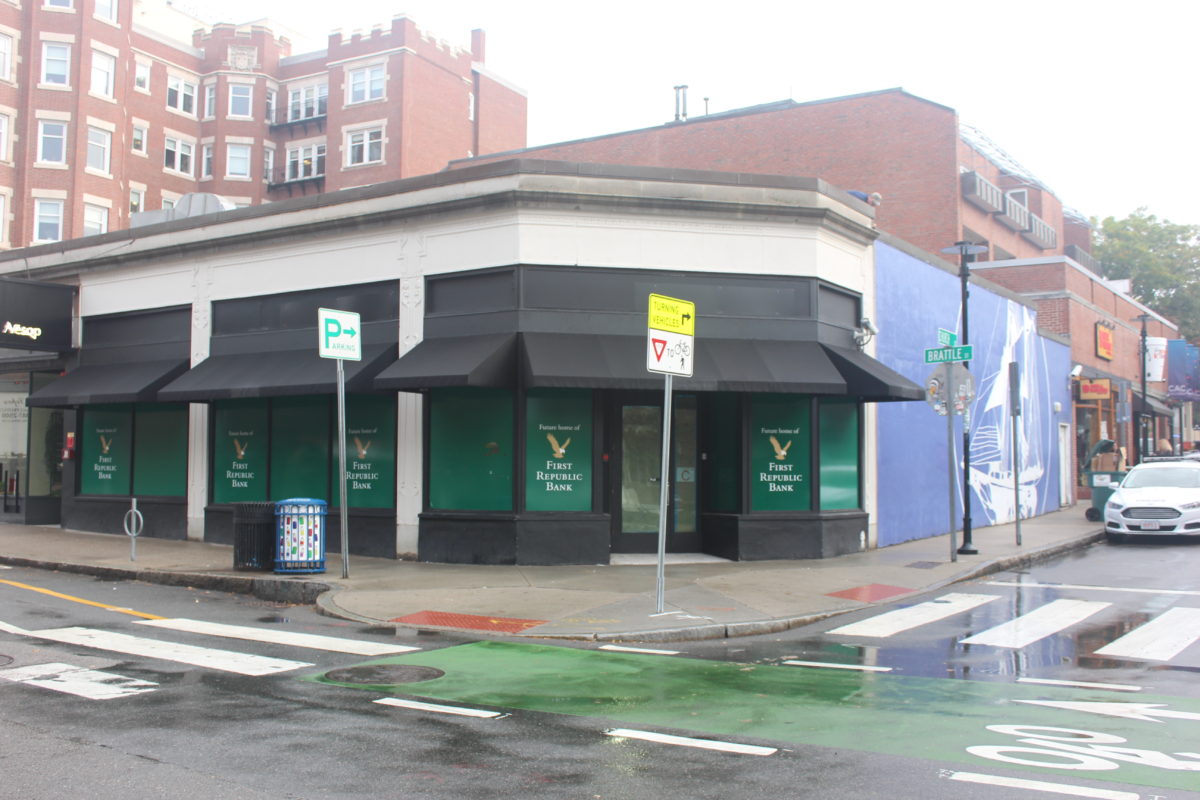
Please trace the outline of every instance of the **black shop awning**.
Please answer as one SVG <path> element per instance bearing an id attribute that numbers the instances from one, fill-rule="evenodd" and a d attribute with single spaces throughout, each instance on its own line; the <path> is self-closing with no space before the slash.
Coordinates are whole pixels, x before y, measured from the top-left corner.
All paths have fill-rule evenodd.
<path id="1" fill-rule="evenodd" d="M 386 368 L 374 379 L 376 389 L 405 391 L 448 386 L 507 387 L 514 385 L 516 373 L 516 334 L 506 334 L 432 338 L 419 343 L 397 361 Z"/>
<path id="2" fill-rule="evenodd" d="M 1166 417 L 1170 417 L 1174 415 L 1174 411 L 1168 406 L 1151 396 L 1146 395 L 1146 405 L 1143 407 L 1141 394 L 1135 390 L 1132 406 L 1135 414 L 1146 414 Z"/>
<path id="3" fill-rule="evenodd" d="M 158 392 L 158 400 L 199 402 L 223 399 L 296 395 L 331 394 L 337 392 L 336 366 L 333 359 L 321 358 L 315 346 L 301 350 L 260 351 L 211 356 L 168 384 Z M 363 360 L 343 362 L 347 392 L 369 392 L 373 390 L 372 379 L 386 366 L 394 360 L 395 343 L 363 347 Z"/>
<path id="4" fill-rule="evenodd" d="M 923 400 L 926 393 L 921 387 L 876 359 L 856 349 L 822 345 L 847 383 L 847 395 L 869 401 Z"/>
<path id="5" fill-rule="evenodd" d="M 82 365 L 50 384 L 32 393 L 27 399 L 27 405 L 37 407 L 65 407 L 111 403 L 146 402 L 158 400 L 157 390 L 185 372 L 188 364 L 186 359 L 178 358 L 168 360 Z"/>

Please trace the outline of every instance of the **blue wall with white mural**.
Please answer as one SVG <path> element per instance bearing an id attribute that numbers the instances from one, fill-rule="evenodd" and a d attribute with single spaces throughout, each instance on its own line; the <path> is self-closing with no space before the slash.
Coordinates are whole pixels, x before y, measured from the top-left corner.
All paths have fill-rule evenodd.
<path id="1" fill-rule="evenodd" d="M 1071 399 L 1067 384 L 1071 362 L 1069 346 L 1037 334 L 1035 310 L 972 283 L 969 302 L 969 337 L 974 353 L 970 366 L 977 392 L 970 406 L 972 529 L 1013 521 L 1015 500 L 1012 473 L 1012 419 L 1010 415 L 1009 361 L 1020 363 L 1022 407 L 1017 426 L 1021 468 L 1019 478 L 1022 519 L 1060 509 L 1060 423 L 1070 424 Z M 882 546 L 946 533 L 950 526 L 947 424 L 927 402 L 878 404 L 878 545 Z M 924 364 L 924 349 L 938 347 L 937 334 L 940 327 L 961 335 L 960 278 L 882 241 L 876 242 L 876 358 L 924 387 L 937 365 Z M 955 460 L 955 529 L 962 529 L 962 416 L 955 416 L 952 446 Z M 977 544 L 986 542 L 986 531 L 974 537 Z"/>

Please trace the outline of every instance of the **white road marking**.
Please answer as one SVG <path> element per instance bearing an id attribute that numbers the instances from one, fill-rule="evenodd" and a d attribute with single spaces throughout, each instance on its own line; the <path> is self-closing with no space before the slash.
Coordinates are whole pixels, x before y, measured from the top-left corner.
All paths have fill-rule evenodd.
<path id="1" fill-rule="evenodd" d="M 1064 599 L 1058 599 L 1007 622 L 962 640 L 962 644 L 978 644 L 1015 649 L 1024 647 L 1067 628 L 1110 606 L 1112 603 Z"/>
<path id="2" fill-rule="evenodd" d="M 1096 655 L 1139 660 L 1168 661 L 1200 639 L 1200 608 L 1174 607 L 1096 651 Z"/>
<path id="3" fill-rule="evenodd" d="M 888 672 L 892 671 L 892 667 L 864 665 L 840 664 L 836 663 L 795 660 L 786 660 L 781 663 L 788 665 L 821 668 L 851 670 L 873 672 Z"/>
<path id="4" fill-rule="evenodd" d="M 1031 790 L 1101 800 L 1139 800 L 1141 794 L 1112 790 L 1000 776 L 966 772 L 953 772 L 948 777 L 952 780 L 1010 788 Z"/>
<path id="5" fill-rule="evenodd" d="M 417 647 L 349 639 L 275 629 L 240 626 L 182 618 L 137 620 L 135 624 L 184 632 L 322 650 L 368 656 L 374 656 L 417 651 Z"/>
<path id="6" fill-rule="evenodd" d="M 495 718 L 506 715 L 501 712 L 478 709 L 441 705 L 407 700 L 396 698 L 381 698 L 373 701 L 374 703 L 416 710 L 426 711 L 481 718 Z"/>
<path id="7" fill-rule="evenodd" d="M 0 631 L 16 635 L 20 635 L 24 636 L 29 635 L 29 631 L 25 629 L 0 621 Z"/>
<path id="8" fill-rule="evenodd" d="M 775 754 L 779 749 L 705 739 L 698 739 L 638 730 L 619 728 L 603 731 L 607 735 L 619 738 L 629 738 L 652 742 L 705 749 L 746 755 L 767 756 Z"/>
<path id="9" fill-rule="evenodd" d="M 949 593 L 936 599 L 874 616 L 830 630 L 829 634 L 853 636 L 887 637 L 970 610 L 986 603 L 1000 599 L 1000 595 L 988 595 L 957 593 Z"/>
<path id="10" fill-rule="evenodd" d="M 677 655 L 680 651 L 644 648 L 620 646 L 618 645 L 602 645 L 597 649 L 624 652 L 649 654 L 668 655 Z"/>
<path id="11" fill-rule="evenodd" d="M 0 670 L 0 678 L 69 694 L 93 700 L 105 700 L 153 691 L 159 684 L 125 676 L 82 668 L 63 663 L 48 663 L 18 668 Z"/>
<path id="12" fill-rule="evenodd" d="M 1021 677 L 1016 680 L 1020 683 L 1039 684 L 1061 686 L 1131 692 L 1141 691 L 1143 687 L 1133 685 L 1115 684 L 1075 681 Z"/>
<path id="13" fill-rule="evenodd" d="M 311 666 L 312 663 L 270 658 L 220 649 L 199 647 L 132 636 L 126 634 L 75 627 L 68 628 L 28 631 L 27 635 L 37 638 L 132 655 L 159 659 L 252 676 L 261 676 Z"/>
<path id="14" fill-rule="evenodd" d="M 1042 588 L 1103 591 L 1152 594 L 1162 594 L 1188 596 L 1200 596 L 1200 591 L 1186 590 L 1161 589 L 1134 587 L 1117 587 L 1089 585 L 1046 583 L 991 581 L 986 585 L 1022 588 Z"/>

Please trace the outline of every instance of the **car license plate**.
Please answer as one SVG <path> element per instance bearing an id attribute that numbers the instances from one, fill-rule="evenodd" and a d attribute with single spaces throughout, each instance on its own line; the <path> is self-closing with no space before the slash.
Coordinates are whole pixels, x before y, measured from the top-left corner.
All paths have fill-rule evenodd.
<path id="1" fill-rule="evenodd" d="M 1142 521 L 1140 525 L 1142 530 L 1159 530 L 1160 526 L 1159 522 L 1155 521 Z"/>

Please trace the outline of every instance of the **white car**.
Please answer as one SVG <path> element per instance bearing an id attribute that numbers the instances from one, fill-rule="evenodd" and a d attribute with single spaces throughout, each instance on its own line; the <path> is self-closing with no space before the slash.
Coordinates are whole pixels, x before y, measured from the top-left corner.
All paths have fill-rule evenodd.
<path id="1" fill-rule="evenodd" d="M 1142 463 L 1129 470 L 1105 505 L 1105 529 L 1110 541 L 1145 535 L 1200 536 L 1200 461 L 1179 459 Z"/>

